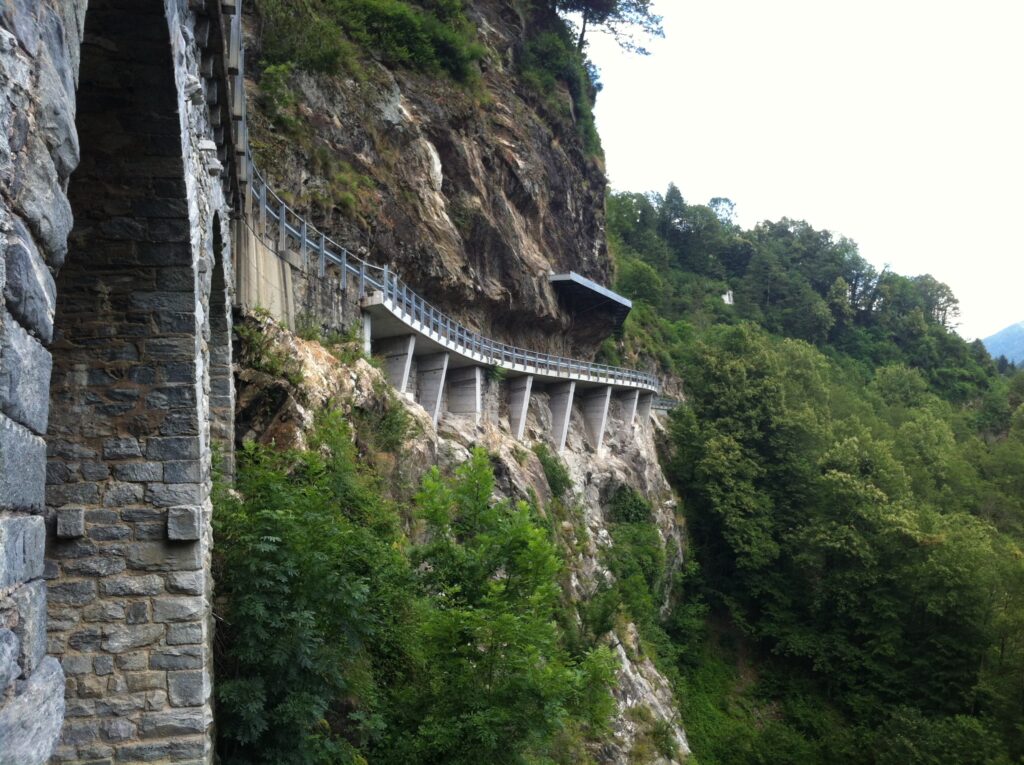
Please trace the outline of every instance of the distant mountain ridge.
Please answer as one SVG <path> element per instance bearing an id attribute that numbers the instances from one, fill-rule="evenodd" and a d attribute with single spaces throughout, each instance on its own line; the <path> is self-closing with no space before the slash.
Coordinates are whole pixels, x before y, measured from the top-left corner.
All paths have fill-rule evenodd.
<path id="1" fill-rule="evenodd" d="M 994 359 L 1004 355 L 1008 360 L 1018 363 L 1024 362 L 1024 321 L 1009 326 L 997 333 L 983 340 L 984 345 Z"/>

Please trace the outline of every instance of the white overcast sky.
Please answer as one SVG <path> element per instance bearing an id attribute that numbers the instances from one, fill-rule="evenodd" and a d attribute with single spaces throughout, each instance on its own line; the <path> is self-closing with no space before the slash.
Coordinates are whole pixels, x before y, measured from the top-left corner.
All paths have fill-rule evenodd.
<path id="1" fill-rule="evenodd" d="M 853 238 L 868 261 L 906 275 L 929 273 L 950 285 L 961 301 L 961 333 L 968 338 L 988 336 L 1024 316 L 1024 0 L 657 0 L 656 11 L 664 16 L 666 39 L 654 41 L 646 58 L 620 52 L 611 41 L 593 37 L 589 53 L 600 69 L 603 85 L 596 112 L 614 190 L 662 191 L 674 180 L 689 203 L 704 203 L 718 195 L 734 200 L 740 225 L 787 216 Z"/>

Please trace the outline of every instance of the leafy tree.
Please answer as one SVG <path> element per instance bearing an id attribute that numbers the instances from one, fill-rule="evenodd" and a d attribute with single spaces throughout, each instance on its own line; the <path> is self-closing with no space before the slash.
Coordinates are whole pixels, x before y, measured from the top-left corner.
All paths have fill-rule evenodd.
<path id="1" fill-rule="evenodd" d="M 558 10 L 573 14 L 579 14 L 581 19 L 577 41 L 577 50 L 582 52 L 586 44 L 586 32 L 590 26 L 601 27 L 607 32 L 626 50 L 644 55 L 650 53 L 637 42 L 637 37 L 664 37 L 664 32 L 661 23 L 661 17 L 653 13 L 653 0 L 556 0 Z"/>

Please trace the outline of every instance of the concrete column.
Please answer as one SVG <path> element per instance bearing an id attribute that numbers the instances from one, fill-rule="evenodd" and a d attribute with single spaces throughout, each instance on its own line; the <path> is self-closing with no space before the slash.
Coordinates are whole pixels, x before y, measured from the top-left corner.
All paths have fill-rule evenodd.
<path id="1" fill-rule="evenodd" d="M 640 394 L 639 388 L 625 392 L 619 395 L 623 405 L 623 421 L 627 427 L 631 427 L 634 423 L 637 411 Z"/>
<path id="2" fill-rule="evenodd" d="M 646 424 L 650 418 L 654 399 L 654 393 L 644 393 L 639 396 L 639 400 L 637 412 L 641 425 Z"/>
<path id="3" fill-rule="evenodd" d="M 410 335 L 380 340 L 377 345 L 376 354 L 383 357 L 385 373 L 389 381 L 399 393 L 404 393 L 408 387 L 415 348 L 415 335 Z"/>
<path id="4" fill-rule="evenodd" d="M 474 366 L 455 369 L 448 371 L 448 411 L 454 414 L 473 414 L 476 422 L 480 422 L 482 410 L 482 393 L 483 371 L 481 367 Z"/>
<path id="5" fill-rule="evenodd" d="M 513 378 L 508 382 L 510 423 L 515 439 L 522 440 L 524 433 L 532 388 L 533 380 L 532 374 L 521 377 Z"/>
<path id="6" fill-rule="evenodd" d="M 418 376 L 417 383 L 417 401 L 428 411 L 436 428 L 441 412 L 445 382 L 450 355 L 446 352 L 417 357 Z"/>
<path id="7" fill-rule="evenodd" d="M 611 386 L 606 386 L 593 393 L 590 393 L 583 397 L 582 403 L 585 425 L 588 433 L 598 454 L 602 454 L 603 438 L 607 423 L 609 407 L 612 391 Z"/>
<path id="8" fill-rule="evenodd" d="M 372 352 L 372 315 L 364 311 L 361 315 L 361 321 L 363 337 L 363 345 L 364 353 L 368 358 Z"/>
<path id="9" fill-rule="evenodd" d="M 566 383 L 557 384 L 549 386 L 550 405 L 552 418 L 552 439 L 558 453 L 562 452 L 564 448 L 571 416 L 572 406 L 576 384 L 574 380 Z"/>

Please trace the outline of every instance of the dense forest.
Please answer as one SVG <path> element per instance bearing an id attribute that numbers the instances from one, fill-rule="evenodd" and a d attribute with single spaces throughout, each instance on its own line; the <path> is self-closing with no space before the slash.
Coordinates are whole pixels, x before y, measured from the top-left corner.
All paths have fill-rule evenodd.
<path id="1" fill-rule="evenodd" d="M 676 681 L 685 721 L 699 763 L 1010 763 L 1024 754 L 1024 373 L 995 365 L 979 342 L 967 343 L 954 332 L 958 303 L 949 288 L 927 275 L 910 278 L 870 267 L 850 241 L 796 220 L 766 221 L 747 231 L 734 224 L 729 200 L 690 206 L 673 185 L 663 195 L 622 193 L 609 196 L 609 233 L 618 264 L 618 289 L 637 301 L 622 338 L 605 347 L 607 357 L 651 358 L 684 383 L 685 403 L 671 416 L 667 471 L 683 498 L 692 540 L 692 572 L 675 611 L 653 630 L 652 643 Z M 694 615 L 707 614 L 696 636 Z"/>

